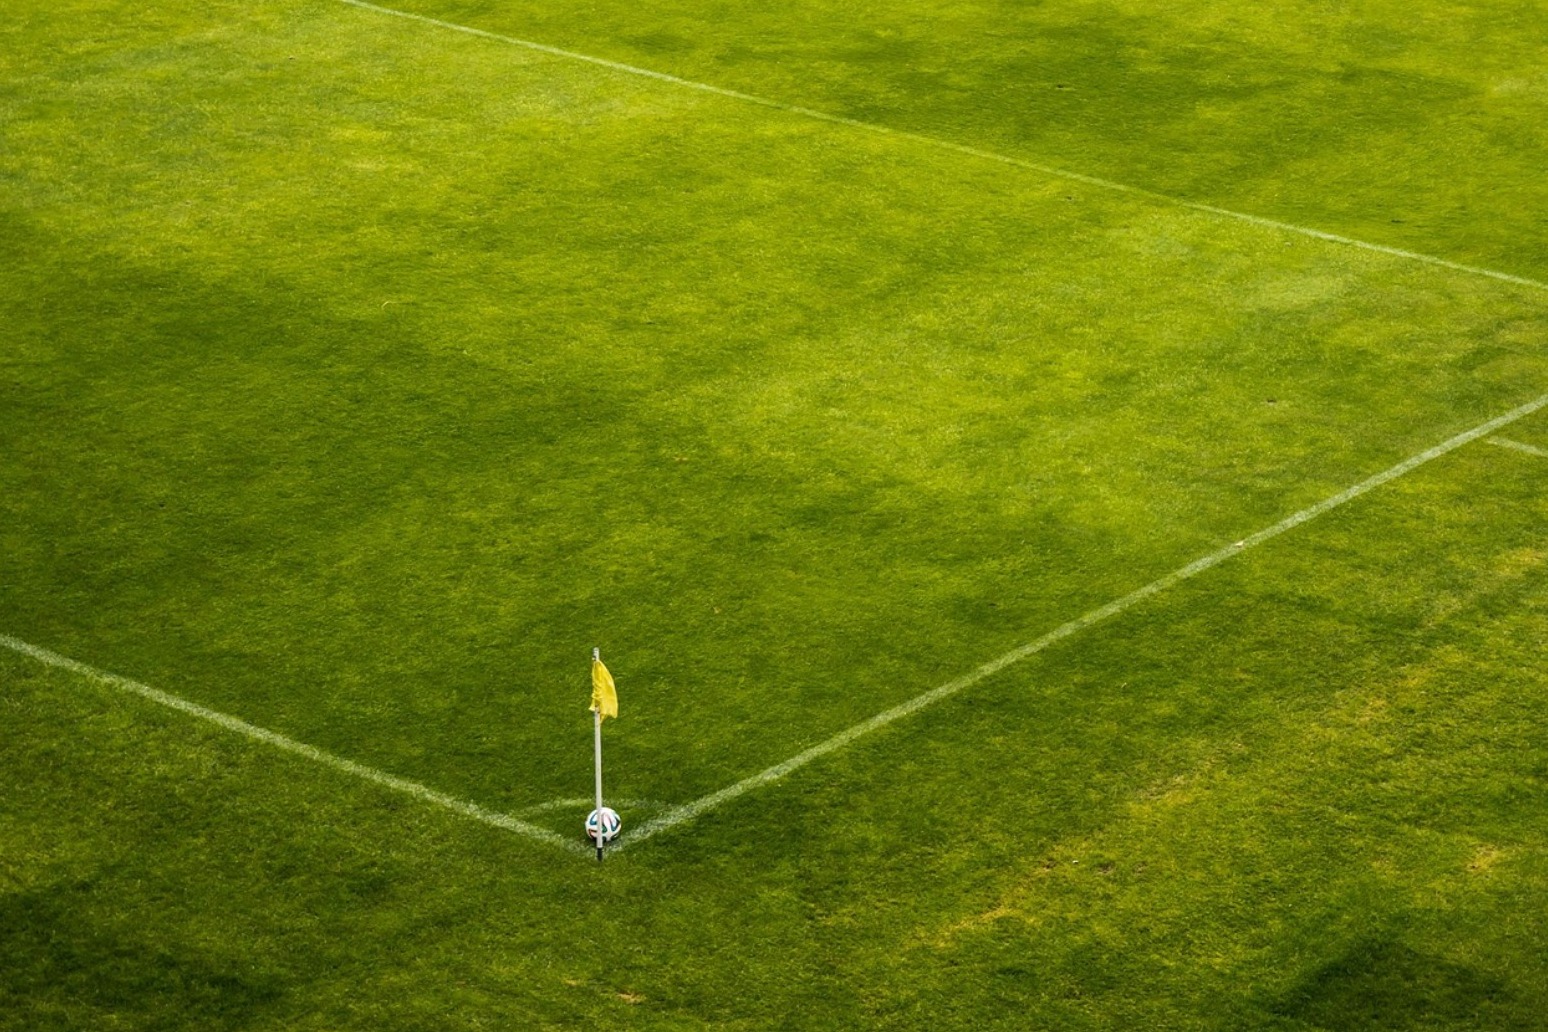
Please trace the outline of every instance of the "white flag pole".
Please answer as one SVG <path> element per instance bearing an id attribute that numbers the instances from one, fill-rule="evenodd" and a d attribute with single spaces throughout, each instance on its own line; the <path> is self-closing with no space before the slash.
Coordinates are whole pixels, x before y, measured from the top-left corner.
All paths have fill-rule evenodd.
<path id="1" fill-rule="evenodd" d="M 597 821 L 596 856 L 599 863 L 603 858 L 605 826 L 603 816 L 602 761 L 602 716 L 600 704 L 594 710 L 595 799 L 595 808 Z M 593 662 L 600 662 L 600 648 L 593 648 Z"/>

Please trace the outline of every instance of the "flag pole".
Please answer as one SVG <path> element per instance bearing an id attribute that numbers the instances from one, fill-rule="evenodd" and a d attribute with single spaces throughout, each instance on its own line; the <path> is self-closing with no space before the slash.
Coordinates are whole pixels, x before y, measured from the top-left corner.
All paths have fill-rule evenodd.
<path id="1" fill-rule="evenodd" d="M 602 716 L 600 703 L 593 711 L 594 715 L 595 796 L 595 810 L 597 819 L 596 856 L 599 863 L 603 860 L 605 823 L 603 818 L 602 759 Z M 593 662 L 600 661 L 600 648 L 593 648 Z"/>

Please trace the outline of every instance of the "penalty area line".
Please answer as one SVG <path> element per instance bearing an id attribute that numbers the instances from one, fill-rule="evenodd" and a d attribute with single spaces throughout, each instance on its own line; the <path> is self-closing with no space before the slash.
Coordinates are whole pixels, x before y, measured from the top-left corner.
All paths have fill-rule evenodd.
<path id="1" fill-rule="evenodd" d="M 575 853 L 589 855 L 590 849 L 555 832 L 446 794 L 423 785 L 353 761 L 147 685 L 94 667 L 8 635 L 0 634 L 0 645 L 45 665 L 71 672 L 99 684 L 140 697 L 275 748 L 488 825 Z"/>
<path id="2" fill-rule="evenodd" d="M 1247 537 L 1200 558 L 1109 603 L 1085 613 L 1030 642 L 1002 654 L 970 672 L 852 726 L 778 764 L 650 820 L 613 848 L 615 852 L 638 844 L 662 832 L 693 820 L 747 793 L 781 779 L 808 764 L 894 722 L 951 697 L 1009 667 L 1186 580 L 1335 509 L 1434 460 L 1548 406 L 1548 393 L 1438 444 Z"/>
<path id="3" fill-rule="evenodd" d="M 1103 189 L 1271 229 L 1548 292 L 1548 283 L 1480 266 L 1471 265 L 1420 252 L 1403 249 L 1195 201 L 1106 178 L 1085 174 L 936 137 L 833 114 L 599 57 L 372 3 L 367 0 L 338 0 L 343 4 L 615 71 L 819 121 L 912 142 Z"/>

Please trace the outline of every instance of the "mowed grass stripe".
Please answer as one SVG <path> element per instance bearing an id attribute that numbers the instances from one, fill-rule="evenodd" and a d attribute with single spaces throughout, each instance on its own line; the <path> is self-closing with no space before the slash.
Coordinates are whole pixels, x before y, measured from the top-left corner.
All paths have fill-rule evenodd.
<path id="1" fill-rule="evenodd" d="M 267 729 L 122 676 L 111 673 L 7 635 L 0 634 L 0 645 L 49 666 L 69 671 L 94 682 L 137 696 L 197 718 L 270 746 L 486 824 L 573 852 L 585 852 L 582 844 L 551 831 L 501 813 L 497 813 L 414 782 L 333 754 Z"/>
<path id="2" fill-rule="evenodd" d="M 1191 200 L 1102 177 L 1093 176 L 923 134 L 833 114 L 566 49 L 359 0 L 339 0 L 348 5 L 613 70 L 833 124 L 907 140 L 973 157 L 1258 226 L 1466 273 L 1548 292 L 1548 283 L 1494 269 L 1452 261 L 1438 256 L 1394 247 Z"/>
<path id="3" fill-rule="evenodd" d="M 660 832 L 692 820 L 748 792 L 781 779 L 804 766 L 898 720 L 948 698 L 1066 638 L 1125 611 L 1148 598 L 1339 507 L 1442 456 L 1542 409 L 1548 402 L 1548 393 L 1461 433 L 1243 539 L 1196 560 L 1124 596 L 1064 624 L 1028 644 L 1009 651 L 966 674 L 875 715 L 778 764 L 647 822 L 628 842 L 639 843 Z"/>

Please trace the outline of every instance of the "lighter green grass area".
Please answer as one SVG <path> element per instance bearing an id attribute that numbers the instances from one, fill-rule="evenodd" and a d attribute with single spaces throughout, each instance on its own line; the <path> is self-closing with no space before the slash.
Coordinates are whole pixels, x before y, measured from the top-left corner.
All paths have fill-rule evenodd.
<path id="1" fill-rule="evenodd" d="M 1047 3 L 981 0 L 838 4 L 815 0 L 770 4 L 747 0 L 661 0 L 645 15 L 628 0 L 600 0 L 578 7 L 505 0 L 405 0 L 406 9 L 898 128 L 909 129 L 1227 207 L 1543 279 L 1548 273 L 1548 184 L 1541 172 L 1548 143 L 1548 43 L 1541 0 L 1360 0 L 1338 3 L 1107 0 Z"/>
<path id="2" fill-rule="evenodd" d="M 329 2 L 125 6 L 89 0 L 15 10 L 0 27 L 0 249 L 0 577 L 0 631 L 434 788 L 574 834 L 591 783 L 585 659 L 600 644 L 619 680 L 623 717 L 608 728 L 609 784 L 630 822 L 732 783 L 1544 391 L 1548 294 L 1087 186 Z M 0 658 L 0 1028 L 266 1028 L 691 1027 L 1530 1028 L 1543 1012 L 1545 570 L 1540 458 L 1475 444 L 701 821 L 595 867 L 17 657 Z M 853 10 L 611 10 L 601 3 L 567 19 L 513 5 L 420 10 L 645 64 L 647 43 L 597 32 L 612 16 L 699 39 L 660 68 L 1209 199 L 1291 198 L 1265 214 L 1298 218 L 1331 165 L 1397 204 L 1407 191 L 1336 134 L 1300 165 L 1266 144 L 1360 42 L 1314 57 L 1321 15 L 1100 7 Z M 1138 49 L 1169 56 L 1113 119 L 1184 101 L 1181 65 L 1197 35 L 1256 41 L 1217 74 L 1259 63 L 1284 89 L 1167 131 L 1262 164 L 1216 194 L 1207 157 L 1065 117 L 1061 150 L 1000 108 L 903 76 L 945 53 L 978 90 L 1016 53 L 1064 37 L 1072 69 Z M 1495 205 L 1452 235 L 1377 234 L 1377 240 L 1533 275 L 1532 180 L 1486 156 L 1433 203 Z M 943 31 L 873 69 L 844 49 L 857 17 L 877 33 L 912 12 Z M 1451 34 L 1442 8 L 1409 28 L 1403 60 L 1432 69 Z M 732 36 L 785 40 L 782 60 L 731 61 Z M 1548 424 L 1535 415 L 1508 436 L 1548 447 Z M 1423 90 L 1404 90 L 1405 112 L 1450 110 Z M 1531 62 L 1524 44 L 1488 58 L 1500 70 Z M 1393 91 L 1367 85 L 1337 96 L 1378 105 Z M 1539 157 L 1524 129 L 1503 150 Z M 843 100 L 860 83 L 889 101 Z"/>

